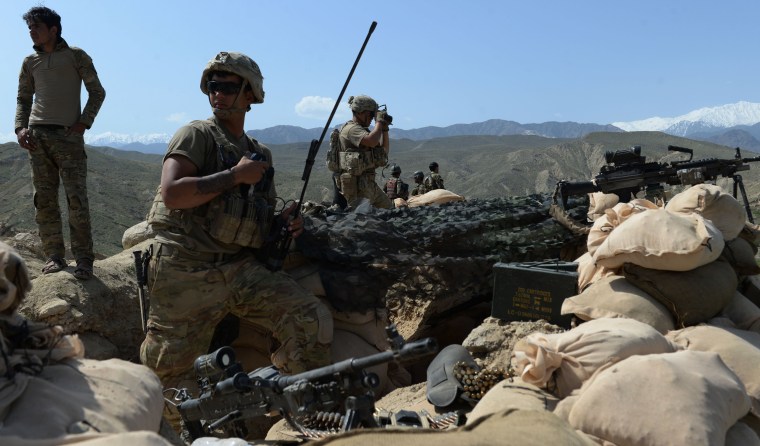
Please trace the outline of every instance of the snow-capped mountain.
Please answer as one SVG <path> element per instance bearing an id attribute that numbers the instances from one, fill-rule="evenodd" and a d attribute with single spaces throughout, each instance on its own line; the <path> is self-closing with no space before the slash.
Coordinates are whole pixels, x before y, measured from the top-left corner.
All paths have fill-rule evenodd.
<path id="1" fill-rule="evenodd" d="M 637 121 L 611 123 L 615 126 L 626 131 L 660 131 L 678 136 L 706 135 L 712 133 L 718 133 L 737 126 L 751 126 L 760 122 L 760 103 L 740 102 L 714 107 L 701 108 L 680 116 L 669 118 L 655 117 Z"/>
<path id="2" fill-rule="evenodd" d="M 91 134 L 85 133 L 85 142 L 90 145 L 99 146 L 105 146 L 117 148 L 136 143 L 147 145 L 150 144 L 160 143 L 167 144 L 173 135 L 163 133 L 143 134 L 122 134 L 110 132 L 97 134 Z"/>

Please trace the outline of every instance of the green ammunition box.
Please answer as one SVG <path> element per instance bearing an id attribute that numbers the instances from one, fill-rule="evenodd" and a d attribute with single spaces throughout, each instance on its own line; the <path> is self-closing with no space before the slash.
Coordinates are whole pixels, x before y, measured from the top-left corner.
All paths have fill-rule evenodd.
<path id="1" fill-rule="evenodd" d="M 552 261 L 517 263 L 495 263 L 494 268 L 494 283 L 491 316 L 507 321 L 546 320 L 551 323 L 569 329 L 572 315 L 561 316 L 561 309 L 564 299 L 577 294 L 577 284 L 578 276 L 576 263 L 554 260 Z"/>

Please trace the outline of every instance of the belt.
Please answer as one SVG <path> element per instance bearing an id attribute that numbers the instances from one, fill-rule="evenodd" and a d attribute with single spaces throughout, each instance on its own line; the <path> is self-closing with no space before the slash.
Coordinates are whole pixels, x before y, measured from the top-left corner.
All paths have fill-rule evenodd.
<path id="1" fill-rule="evenodd" d="M 52 124 L 30 124 L 29 126 L 30 128 L 34 128 L 50 130 L 62 130 L 67 128 L 67 126 Z"/>
<path id="2" fill-rule="evenodd" d="M 157 257 L 163 256 L 167 256 L 174 259 L 191 260 L 202 262 L 217 263 L 227 261 L 240 253 L 231 254 L 215 253 L 199 253 L 186 251 L 170 245 L 160 243 L 157 252 Z"/>

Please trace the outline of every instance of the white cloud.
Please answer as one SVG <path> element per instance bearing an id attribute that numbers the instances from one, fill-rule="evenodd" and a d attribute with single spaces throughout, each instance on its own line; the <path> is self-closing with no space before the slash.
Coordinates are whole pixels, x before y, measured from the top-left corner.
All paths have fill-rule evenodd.
<path id="1" fill-rule="evenodd" d="M 328 118 L 335 104 L 335 100 L 331 98 L 316 96 L 305 96 L 295 106 L 295 111 L 298 116 L 311 119 L 324 120 Z M 335 118 L 340 119 L 348 119 L 350 116 L 347 106 L 339 106 L 336 112 Z"/>
<path id="2" fill-rule="evenodd" d="M 173 113 L 167 116 L 166 119 L 168 122 L 183 123 L 189 120 L 185 117 L 188 115 L 184 112 L 176 112 L 178 113 Z"/>

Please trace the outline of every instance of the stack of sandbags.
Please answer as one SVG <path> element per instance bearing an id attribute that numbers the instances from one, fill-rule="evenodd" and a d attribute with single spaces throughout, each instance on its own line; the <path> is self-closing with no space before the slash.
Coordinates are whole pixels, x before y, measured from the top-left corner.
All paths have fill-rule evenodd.
<path id="1" fill-rule="evenodd" d="M 692 187 L 677 195 L 663 208 L 646 200 L 637 199 L 627 203 L 620 203 L 605 211 L 594 223 L 588 237 L 588 253 L 578 259 L 578 282 L 580 294 L 564 301 L 562 314 L 573 314 L 583 320 L 605 317 L 630 317 L 649 324 L 663 333 L 671 329 L 698 324 L 718 315 L 733 298 L 742 277 L 760 272 L 754 259 L 756 248 L 756 229 L 747 224 L 743 207 L 734 197 L 721 191 L 718 186 L 703 184 Z"/>

